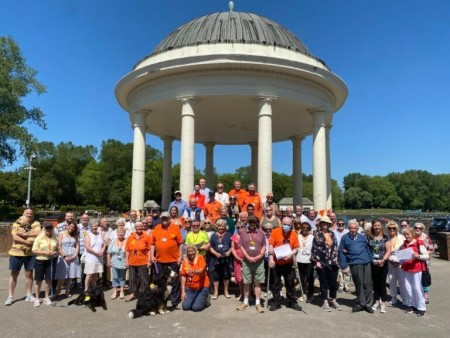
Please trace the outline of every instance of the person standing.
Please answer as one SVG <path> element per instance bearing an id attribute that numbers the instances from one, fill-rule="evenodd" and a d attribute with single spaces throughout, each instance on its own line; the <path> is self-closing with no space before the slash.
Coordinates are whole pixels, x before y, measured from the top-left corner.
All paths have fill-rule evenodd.
<path id="1" fill-rule="evenodd" d="M 125 225 L 125 230 L 129 233 L 131 234 L 135 229 L 135 225 L 137 221 L 138 215 L 136 210 L 131 210 L 129 214 L 130 219 L 129 220 Z"/>
<path id="2" fill-rule="evenodd" d="M 299 244 L 300 244 L 297 255 L 297 264 L 302 285 L 302 290 L 307 294 L 301 296 L 298 300 L 303 301 L 306 295 L 306 302 L 309 303 L 313 300 L 314 286 L 314 265 L 311 259 L 312 247 L 314 236 L 310 234 L 310 225 L 306 221 L 302 223 L 298 218 L 293 222 L 300 222 L 300 231 L 298 234 Z"/>
<path id="3" fill-rule="evenodd" d="M 371 270 L 371 263 L 373 260 L 373 256 L 369 248 L 366 236 L 358 233 L 358 223 L 356 219 L 349 220 L 349 232 L 342 237 L 339 249 L 339 260 L 340 266 L 344 273 L 348 272 L 350 270 L 356 290 L 356 302 L 351 312 L 358 312 L 364 310 L 369 313 L 373 313 L 372 305 L 373 297 L 373 290 Z"/>
<path id="4" fill-rule="evenodd" d="M 13 304 L 13 297 L 19 274 L 22 267 L 24 265 L 25 275 L 25 286 L 27 294 L 25 300 L 28 302 L 34 302 L 35 298 L 32 294 L 33 280 L 33 271 L 35 258 L 32 252 L 33 243 L 34 241 L 41 231 L 40 223 L 34 220 L 33 212 L 32 209 L 25 209 L 21 217 L 13 223 L 11 232 L 13 243 L 11 248 L 8 253 L 9 255 L 9 268 L 11 272 L 8 284 L 8 296 L 4 304 L 6 306 Z"/>
<path id="5" fill-rule="evenodd" d="M 81 278 L 80 277 L 81 284 L 80 288 L 84 288 L 86 276 L 84 271 L 85 267 L 85 264 L 81 262 L 81 257 L 85 252 L 86 251 L 85 246 L 85 241 L 91 228 L 89 223 L 90 219 L 88 214 L 84 213 L 81 217 L 80 219 L 80 223 L 78 224 L 79 242 L 79 253 L 78 257 L 80 261 L 80 265 L 81 271 L 80 270 Z"/>
<path id="6" fill-rule="evenodd" d="M 143 232 L 143 222 L 137 221 L 135 225 L 135 230 L 128 238 L 125 245 L 126 257 L 126 263 L 125 268 L 129 268 L 129 287 L 130 295 L 124 300 L 128 302 L 135 299 L 138 293 L 141 294 L 148 288 L 149 282 L 149 270 L 151 258 L 150 252 L 151 238 Z"/>
<path id="7" fill-rule="evenodd" d="M 341 268 L 339 268 L 338 274 L 338 278 L 339 292 L 345 291 L 346 292 L 350 292 L 349 286 L 350 282 L 350 273 L 343 273 Z M 345 234 L 349 232 L 348 229 L 345 229 L 345 224 L 343 219 L 338 219 L 337 222 L 337 229 L 333 231 L 334 234 L 336 238 L 338 247 L 339 247 L 342 238 Z"/>
<path id="8" fill-rule="evenodd" d="M 393 221 L 389 221 L 386 226 L 388 233 L 389 240 L 391 243 L 391 254 L 388 261 L 389 284 L 391 297 L 390 304 L 395 307 L 398 303 L 397 294 L 400 289 L 400 295 L 402 299 L 403 306 L 407 307 L 410 304 L 407 304 L 403 270 L 401 268 L 400 263 L 397 256 L 397 251 L 401 249 L 405 240 L 404 236 L 399 233 L 399 227 L 397 223 Z"/>
<path id="9" fill-rule="evenodd" d="M 257 228 L 257 222 L 255 218 L 251 218 L 248 222 L 248 227 L 240 232 L 240 239 L 239 243 L 240 249 L 244 257 L 242 264 L 243 289 L 244 293 L 244 300 L 236 309 L 241 311 L 247 309 L 249 306 L 249 301 L 250 285 L 254 280 L 255 304 L 255 308 L 258 313 L 264 313 L 264 308 L 260 303 L 261 289 L 261 284 L 265 282 L 264 259 L 266 248 L 266 240 L 263 230 Z"/>
<path id="10" fill-rule="evenodd" d="M 171 207 L 176 206 L 178 210 L 178 216 L 181 217 L 184 213 L 185 209 L 189 207 L 188 206 L 187 202 L 182 199 L 182 196 L 181 191 L 177 190 L 174 194 L 175 198 L 169 205 L 169 209 L 170 211 Z"/>
<path id="11" fill-rule="evenodd" d="M 319 219 L 319 230 L 315 233 L 312 245 L 312 260 L 315 264 L 316 270 L 319 276 L 321 297 L 323 302 L 322 309 L 326 312 L 332 312 L 328 301 L 329 297 L 331 300 L 331 306 L 338 311 L 343 310 L 336 300 L 337 292 L 337 277 L 339 268 L 338 263 L 338 250 L 337 241 L 333 233 L 329 229 L 333 224 L 329 217 L 325 215 Z"/>
<path id="12" fill-rule="evenodd" d="M 55 235 L 59 237 L 59 233 L 66 231 L 67 226 L 73 222 L 74 220 L 74 216 L 72 212 L 66 212 L 65 215 L 65 221 L 61 223 L 58 224 L 55 229 Z"/>
<path id="13" fill-rule="evenodd" d="M 113 292 L 111 296 L 111 300 L 117 298 L 117 289 L 120 288 L 120 298 L 123 299 L 124 297 L 124 291 L 126 272 L 127 261 L 126 258 L 126 252 L 125 248 L 126 244 L 125 235 L 125 229 L 122 227 L 117 229 L 117 235 L 111 242 L 107 252 L 108 252 L 107 259 L 108 263 L 108 267 L 112 267 L 112 282 Z"/>
<path id="14" fill-rule="evenodd" d="M 197 208 L 203 208 L 204 205 L 207 198 L 206 193 L 207 192 L 202 193 L 200 189 L 200 185 L 196 184 L 194 187 L 194 192 L 189 195 L 189 201 L 194 200 L 195 200 Z M 209 194 L 209 188 L 208 190 L 208 196 Z"/>
<path id="15" fill-rule="evenodd" d="M 297 311 L 301 311 L 303 309 L 297 303 L 295 295 L 295 270 L 293 267 L 294 261 L 299 247 L 299 243 L 297 233 L 292 228 L 292 218 L 285 217 L 282 221 L 282 227 L 273 230 L 269 239 L 269 267 L 274 269 L 274 281 L 271 290 L 273 294 L 272 302 L 269 307 L 269 311 L 275 311 L 281 307 L 281 297 L 280 293 L 282 288 L 281 278 L 283 277 L 286 290 L 287 306 Z M 276 257 L 275 253 L 275 249 L 283 246 L 284 245 L 288 245 L 289 253 L 281 257 Z"/>
<path id="16" fill-rule="evenodd" d="M 273 200 L 274 196 L 272 192 L 268 192 L 266 196 L 266 200 L 263 204 L 262 209 L 263 207 L 263 215 L 265 215 L 268 208 L 269 208 L 272 210 L 272 214 L 278 217 L 280 217 L 280 210 L 277 204 Z"/>
<path id="17" fill-rule="evenodd" d="M 254 206 L 254 215 L 258 220 L 262 218 L 263 212 L 262 207 L 262 203 L 261 199 L 259 195 L 256 191 L 256 186 L 253 182 L 248 185 L 248 191 L 243 200 L 243 205 L 242 210 L 248 212 L 247 208 L 250 204 Z"/>
<path id="18" fill-rule="evenodd" d="M 260 224 L 263 225 L 268 224 L 266 223 L 271 223 L 273 229 L 280 227 L 281 227 L 281 220 L 277 217 L 272 208 L 272 206 L 266 206 L 265 208 L 265 212 L 263 216 L 260 220 Z"/>
<path id="19" fill-rule="evenodd" d="M 34 267 L 35 271 L 35 293 L 36 297 L 34 300 L 34 307 L 39 307 L 40 305 L 39 296 L 43 279 L 45 282 L 45 297 L 43 303 L 46 305 L 51 305 L 53 304 L 50 298 L 50 290 L 52 282 L 54 278 L 58 253 L 58 244 L 54 232 L 53 225 L 48 223 L 44 225 L 44 230 L 35 240 L 33 244 L 32 251 L 36 258 Z"/>
<path id="20" fill-rule="evenodd" d="M 203 221 L 205 218 L 203 211 L 200 207 L 198 207 L 196 203 L 197 203 L 195 198 L 190 198 L 189 200 L 189 204 L 188 208 L 186 208 L 184 212 L 183 217 L 186 221 L 187 219 L 194 220 Z"/>
<path id="21" fill-rule="evenodd" d="M 228 217 L 232 219 L 235 225 L 236 225 L 237 222 L 239 217 L 240 209 L 237 203 L 236 196 L 230 196 L 229 199 L 230 204 L 229 205 L 227 208 L 228 212 Z"/>
<path id="22" fill-rule="evenodd" d="M 209 191 L 209 195 L 207 203 L 205 203 L 202 209 L 204 214 L 205 218 L 209 218 L 214 225 L 216 221 L 216 220 L 220 218 L 220 210 L 222 207 L 222 203 L 216 200 L 215 196 L 213 191 Z"/>
<path id="23" fill-rule="evenodd" d="M 223 207 L 227 207 L 230 203 L 229 200 L 229 195 L 225 192 L 224 191 L 224 187 L 223 183 L 218 183 L 217 186 L 217 191 L 215 194 L 215 199 L 221 203 Z"/>
<path id="24" fill-rule="evenodd" d="M 416 222 L 414 225 L 414 238 L 422 240 L 428 252 L 429 256 L 429 258 L 425 261 L 427 270 L 429 271 L 430 263 L 430 255 L 435 252 L 434 251 L 434 246 L 432 241 L 429 236 L 424 233 L 425 228 L 424 224 L 420 222 Z M 430 285 L 426 284 L 427 283 L 422 283 L 424 293 L 425 301 L 426 304 L 429 304 L 429 295 Z"/>
<path id="25" fill-rule="evenodd" d="M 106 248 L 106 244 L 103 239 L 103 237 L 98 230 L 98 223 L 94 222 L 91 226 L 91 230 L 88 234 L 86 238 L 85 246 L 87 253 L 86 252 L 85 267 L 86 278 L 84 288 L 86 292 L 91 285 L 91 283 L 95 285 L 98 277 L 98 273 L 103 273 L 104 269 L 103 264 L 103 256 Z"/>
<path id="26" fill-rule="evenodd" d="M 156 274 L 159 274 L 163 267 L 170 267 L 172 271 L 179 271 L 181 262 L 182 260 L 183 240 L 179 226 L 170 223 L 168 211 L 161 213 L 161 224 L 156 226 L 152 234 L 150 242 L 151 258 L 151 263 Z M 172 282 L 171 300 L 172 308 L 176 308 L 181 299 L 180 290 L 180 281 L 178 275 Z"/>
<path id="27" fill-rule="evenodd" d="M 222 279 L 224 287 L 224 295 L 227 299 L 231 297 L 228 291 L 229 282 L 231 275 L 230 269 L 231 267 L 231 234 L 226 231 L 226 221 L 219 219 L 216 224 L 217 228 L 217 232 L 212 234 L 210 240 L 210 249 L 209 268 L 213 281 L 214 293 L 212 299 L 216 300 L 218 296 L 219 283 Z"/>
<path id="28" fill-rule="evenodd" d="M 230 198 L 233 196 L 235 196 L 237 200 L 237 203 L 239 207 L 240 211 L 243 211 L 243 208 L 245 196 L 247 193 L 247 191 L 246 190 L 241 188 L 241 183 L 239 180 L 235 180 L 237 181 L 234 181 L 234 189 L 230 190 L 229 193 Z"/>

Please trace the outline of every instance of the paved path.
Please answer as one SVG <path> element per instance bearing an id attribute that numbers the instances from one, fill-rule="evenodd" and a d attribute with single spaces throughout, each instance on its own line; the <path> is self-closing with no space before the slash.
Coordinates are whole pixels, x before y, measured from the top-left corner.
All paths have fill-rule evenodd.
<path id="1" fill-rule="evenodd" d="M 60 337 L 64 336 L 75 337 L 136 337 L 140 336 L 161 337 L 221 337 L 325 337 L 381 337 L 385 338 L 416 337 L 425 337 L 429 338 L 450 336 L 450 305 L 448 288 L 450 275 L 450 262 L 433 258 L 432 269 L 433 283 L 431 293 L 431 302 L 425 317 L 419 319 L 416 315 L 406 314 L 398 308 L 388 308 L 387 314 L 351 313 L 353 294 L 338 294 L 338 300 L 343 306 L 343 312 L 324 313 L 318 303 L 303 305 L 307 314 L 283 308 L 275 312 L 266 312 L 258 315 L 253 307 L 243 312 L 236 311 L 237 300 L 221 297 L 209 308 L 200 313 L 185 312 L 178 310 L 163 316 L 145 317 L 133 320 L 127 320 L 127 313 L 136 302 L 127 303 L 120 299 L 110 300 L 111 291 L 106 292 L 108 311 L 99 308 L 95 314 L 83 307 L 48 307 L 42 304 L 39 309 L 19 298 L 10 308 L 2 305 L 7 296 L 8 266 L 8 257 L 0 256 L 0 318 L 0 337 Z M 21 273 L 15 296 L 24 296 L 23 277 Z M 63 300 L 58 304 L 63 305 L 68 301 Z"/>

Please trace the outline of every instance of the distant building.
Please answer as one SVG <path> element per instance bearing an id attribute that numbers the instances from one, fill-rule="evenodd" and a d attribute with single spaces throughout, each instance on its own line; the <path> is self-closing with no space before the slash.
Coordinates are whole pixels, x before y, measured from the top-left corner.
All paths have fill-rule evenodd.
<path id="1" fill-rule="evenodd" d="M 278 205 L 281 211 L 284 211 L 289 206 L 294 208 L 293 197 L 283 197 L 278 203 Z M 311 200 L 305 197 L 304 196 L 302 200 L 303 210 L 304 212 L 308 212 L 312 207 L 313 209 L 314 204 Z"/>

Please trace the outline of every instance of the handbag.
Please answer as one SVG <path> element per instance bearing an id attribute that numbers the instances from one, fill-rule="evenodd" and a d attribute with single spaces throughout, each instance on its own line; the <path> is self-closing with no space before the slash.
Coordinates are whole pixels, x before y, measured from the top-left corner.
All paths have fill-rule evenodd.
<path id="1" fill-rule="evenodd" d="M 422 262 L 421 261 L 421 265 L 425 264 L 425 270 L 422 266 L 422 270 L 421 281 L 422 287 L 427 287 L 431 286 L 431 276 L 428 265 L 426 263 Z M 417 245 L 418 250 L 420 253 L 420 248 L 418 244 Z"/>
<path id="2" fill-rule="evenodd" d="M 85 264 L 86 260 L 86 251 L 81 255 L 80 260 L 80 262 L 83 264 Z"/>

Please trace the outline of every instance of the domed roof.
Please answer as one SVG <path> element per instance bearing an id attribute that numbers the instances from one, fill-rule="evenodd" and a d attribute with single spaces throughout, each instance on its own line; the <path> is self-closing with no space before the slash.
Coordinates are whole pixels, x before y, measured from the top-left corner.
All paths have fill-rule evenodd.
<path id="1" fill-rule="evenodd" d="M 203 16 L 195 19 L 183 25 L 166 37 L 156 48 L 150 56 L 167 51 L 188 46 L 203 44 L 231 43 L 260 44 L 284 48 L 308 55 L 314 57 L 308 49 L 294 34 L 275 22 L 262 16 L 251 13 L 235 12 L 229 12 L 219 12 Z"/>

